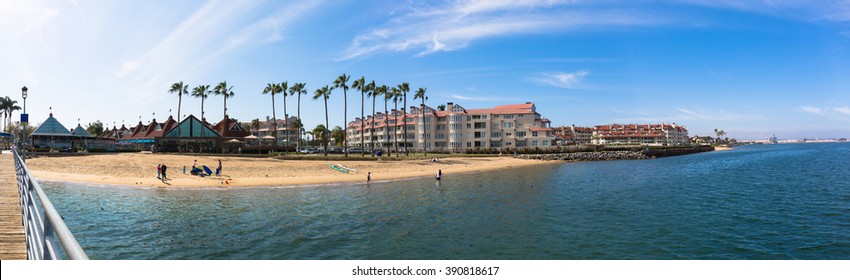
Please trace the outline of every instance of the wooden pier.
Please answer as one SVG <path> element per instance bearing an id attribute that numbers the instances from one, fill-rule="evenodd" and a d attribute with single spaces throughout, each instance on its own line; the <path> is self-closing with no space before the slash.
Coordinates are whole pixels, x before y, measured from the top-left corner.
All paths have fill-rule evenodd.
<path id="1" fill-rule="evenodd" d="M 11 152 L 3 152 L 0 156 L 0 259 L 5 260 L 23 260 L 27 259 L 25 236 L 24 229 L 22 223 L 22 217 L 20 203 L 20 196 L 18 190 L 17 181 L 13 156 Z"/>

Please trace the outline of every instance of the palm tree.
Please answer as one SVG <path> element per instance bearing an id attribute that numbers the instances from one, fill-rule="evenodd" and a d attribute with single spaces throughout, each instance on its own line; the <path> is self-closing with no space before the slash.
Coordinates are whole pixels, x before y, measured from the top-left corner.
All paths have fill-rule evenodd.
<path id="1" fill-rule="evenodd" d="M 311 131 L 305 131 L 305 134 L 308 138 L 308 146 L 310 143 L 311 139 L 312 139 L 316 138 L 314 137 L 314 133 Z"/>
<path id="2" fill-rule="evenodd" d="M 3 131 L 8 130 L 6 129 L 11 123 L 11 119 L 13 112 L 17 110 L 21 110 L 21 107 L 16 104 L 19 103 L 15 100 L 13 100 L 7 96 L 0 99 L 0 112 L 2 112 L 4 117 L 4 127 Z"/>
<path id="3" fill-rule="evenodd" d="M 223 96 L 224 100 L 224 104 L 223 108 L 224 116 L 225 120 L 227 117 L 228 119 L 226 110 L 227 112 L 226 100 L 232 97 L 236 94 L 232 91 L 233 86 L 228 87 L 226 81 L 224 81 L 220 83 L 214 88 L 214 94 Z"/>
<path id="4" fill-rule="evenodd" d="M 324 143 L 324 138 L 325 140 L 327 130 L 326 126 L 322 124 L 318 124 L 312 131 L 311 135 L 312 134 L 314 142 L 317 141 L 323 141 L 320 143 Z"/>
<path id="5" fill-rule="evenodd" d="M 446 109 L 446 105 L 442 104 L 443 105 L 438 105 L 437 108 L 439 111 L 444 111 Z"/>
<path id="6" fill-rule="evenodd" d="M 298 149 L 302 148 L 301 147 L 301 137 L 300 132 L 303 127 L 300 116 L 300 103 L 301 95 L 307 94 L 308 92 L 305 87 L 307 85 L 304 83 L 296 83 L 289 89 L 290 95 L 298 95 L 297 124 L 300 126 L 296 128 L 299 130 L 298 143 Z"/>
<path id="7" fill-rule="evenodd" d="M 393 98 L 393 94 L 389 90 L 387 86 L 383 85 L 379 88 L 381 88 L 381 92 L 384 96 L 385 106 L 385 112 L 384 110 L 385 116 L 385 120 L 386 126 L 385 124 L 384 142 L 388 142 L 389 128 L 390 128 L 389 123 L 388 101 Z M 389 151 L 388 151 L 387 155 L 390 156 Z"/>
<path id="8" fill-rule="evenodd" d="M 260 120 L 257 118 L 255 118 L 255 119 L 251 121 L 251 125 L 258 134 L 261 124 Z"/>
<path id="9" fill-rule="evenodd" d="M 360 142 L 361 146 L 361 156 L 365 156 L 364 152 L 365 148 L 365 138 L 364 134 L 365 126 L 365 118 L 364 114 L 365 102 L 365 92 L 367 91 L 367 87 L 365 77 L 361 76 L 361 78 L 354 81 L 351 88 L 359 89 L 361 92 L 361 122 L 360 127 L 361 133 L 361 138 Z"/>
<path id="10" fill-rule="evenodd" d="M 399 89 L 397 87 L 393 87 L 390 91 L 392 93 L 394 105 L 394 114 L 398 112 L 398 102 L 401 94 Z M 398 128 L 397 130 L 398 123 L 398 117 L 395 117 L 395 122 L 393 125 L 394 142 L 395 142 L 396 155 L 397 159 L 399 156 L 398 134 L 397 136 Z"/>
<path id="11" fill-rule="evenodd" d="M 351 77 L 343 73 L 333 82 L 335 88 L 342 88 L 344 93 L 344 124 L 347 128 L 347 90 L 349 87 L 347 84 L 350 78 Z M 348 149 L 347 136 L 343 140 L 343 148 L 345 157 L 348 157 Z"/>
<path id="12" fill-rule="evenodd" d="M 280 85 L 273 83 L 268 83 L 261 94 L 271 94 L 273 114 L 273 128 L 271 132 L 272 136 L 275 138 L 274 145 L 276 151 L 277 145 L 277 123 L 275 106 L 274 99 L 274 95 L 282 91 Z"/>
<path id="13" fill-rule="evenodd" d="M 180 82 L 174 83 L 169 90 L 170 93 L 178 93 L 178 128 L 178 152 L 180 152 L 179 146 L 182 139 L 181 127 L 179 124 L 181 120 L 181 115 L 182 95 L 187 94 L 188 88 L 188 84 L 184 84 L 181 80 Z"/>
<path id="14" fill-rule="evenodd" d="M 343 127 L 337 126 L 335 126 L 333 130 L 331 132 L 331 138 L 333 138 L 335 147 L 336 146 L 340 146 L 344 144 L 345 133 L 342 128 Z"/>
<path id="15" fill-rule="evenodd" d="M 403 95 L 404 107 L 402 108 L 403 116 L 404 127 L 403 129 L 404 137 L 405 155 L 409 157 L 409 151 L 407 148 L 407 120 L 406 116 L 407 100 L 407 93 L 410 90 L 409 85 L 406 81 L 398 86 Z"/>
<path id="16" fill-rule="evenodd" d="M 284 142 L 288 143 L 289 134 L 288 130 L 289 130 L 288 116 L 287 112 L 286 103 L 287 90 L 289 86 L 287 81 L 284 81 L 279 84 L 278 91 L 280 93 L 282 93 L 284 102 L 284 127 L 285 125 L 284 134 Z M 284 147 L 286 147 L 286 144 L 284 144 Z"/>
<path id="17" fill-rule="evenodd" d="M 421 100 L 421 110 L 422 116 L 421 120 L 423 131 L 422 137 L 424 142 L 423 152 L 427 158 L 427 136 L 426 138 L 427 133 L 425 119 L 425 107 L 424 103 L 428 98 L 426 95 L 426 88 L 420 87 L 416 92 L 414 96 L 414 100 L 419 99 Z"/>
<path id="18" fill-rule="evenodd" d="M 205 100 L 208 96 L 211 91 L 208 90 L 210 86 L 208 85 L 200 85 L 196 87 L 195 87 L 192 92 L 192 96 L 197 98 L 201 98 L 201 120 L 203 121 L 205 120 L 204 115 L 204 102 Z"/>
<path id="19" fill-rule="evenodd" d="M 316 100 L 323 97 L 325 108 L 326 122 L 325 127 L 329 127 L 328 115 L 327 102 L 332 91 L 332 87 L 326 86 L 316 90 L 313 99 Z M 325 134 L 323 134 L 324 150 L 324 156 L 327 156 L 328 143 L 327 129 L 325 129 Z"/>
<path id="20" fill-rule="evenodd" d="M 372 157 L 375 157 L 375 131 L 374 127 L 376 119 L 375 110 L 375 105 L 376 95 L 380 95 L 379 88 L 377 88 L 374 80 L 369 83 L 368 87 L 369 91 L 368 96 L 373 99 L 372 110 L 372 118 L 370 119 L 371 125 L 370 133 L 371 147 L 371 151 Z"/>

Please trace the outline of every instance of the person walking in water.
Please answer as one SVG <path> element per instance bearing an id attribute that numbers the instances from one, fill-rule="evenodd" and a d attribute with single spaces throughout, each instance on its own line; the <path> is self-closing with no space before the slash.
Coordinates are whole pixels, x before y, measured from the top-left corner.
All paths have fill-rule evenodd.
<path id="1" fill-rule="evenodd" d="M 436 176 L 436 180 L 439 180 L 437 181 L 441 180 L 442 174 L 441 169 L 439 169 L 437 174 Z"/>

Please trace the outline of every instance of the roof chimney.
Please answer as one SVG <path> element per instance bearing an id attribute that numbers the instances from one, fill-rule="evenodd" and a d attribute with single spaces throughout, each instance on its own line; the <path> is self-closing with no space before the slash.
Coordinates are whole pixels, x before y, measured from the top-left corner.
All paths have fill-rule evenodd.
<path id="1" fill-rule="evenodd" d="M 453 107 L 453 102 L 447 102 L 446 109 L 446 111 L 451 111 Z"/>

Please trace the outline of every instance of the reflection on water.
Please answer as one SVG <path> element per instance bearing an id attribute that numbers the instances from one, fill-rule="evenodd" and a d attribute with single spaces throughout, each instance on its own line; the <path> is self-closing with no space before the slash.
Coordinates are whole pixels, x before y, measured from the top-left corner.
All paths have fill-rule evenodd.
<path id="1" fill-rule="evenodd" d="M 185 190 L 149 188 L 89 186 L 48 181 L 43 185 L 92 259 L 798 259 L 846 259 L 850 250 L 850 144 L 807 144 L 739 147 L 734 150 L 652 160 L 570 163 L 470 174 L 445 174 L 442 181 L 424 178 L 391 182 L 324 187 Z"/>

